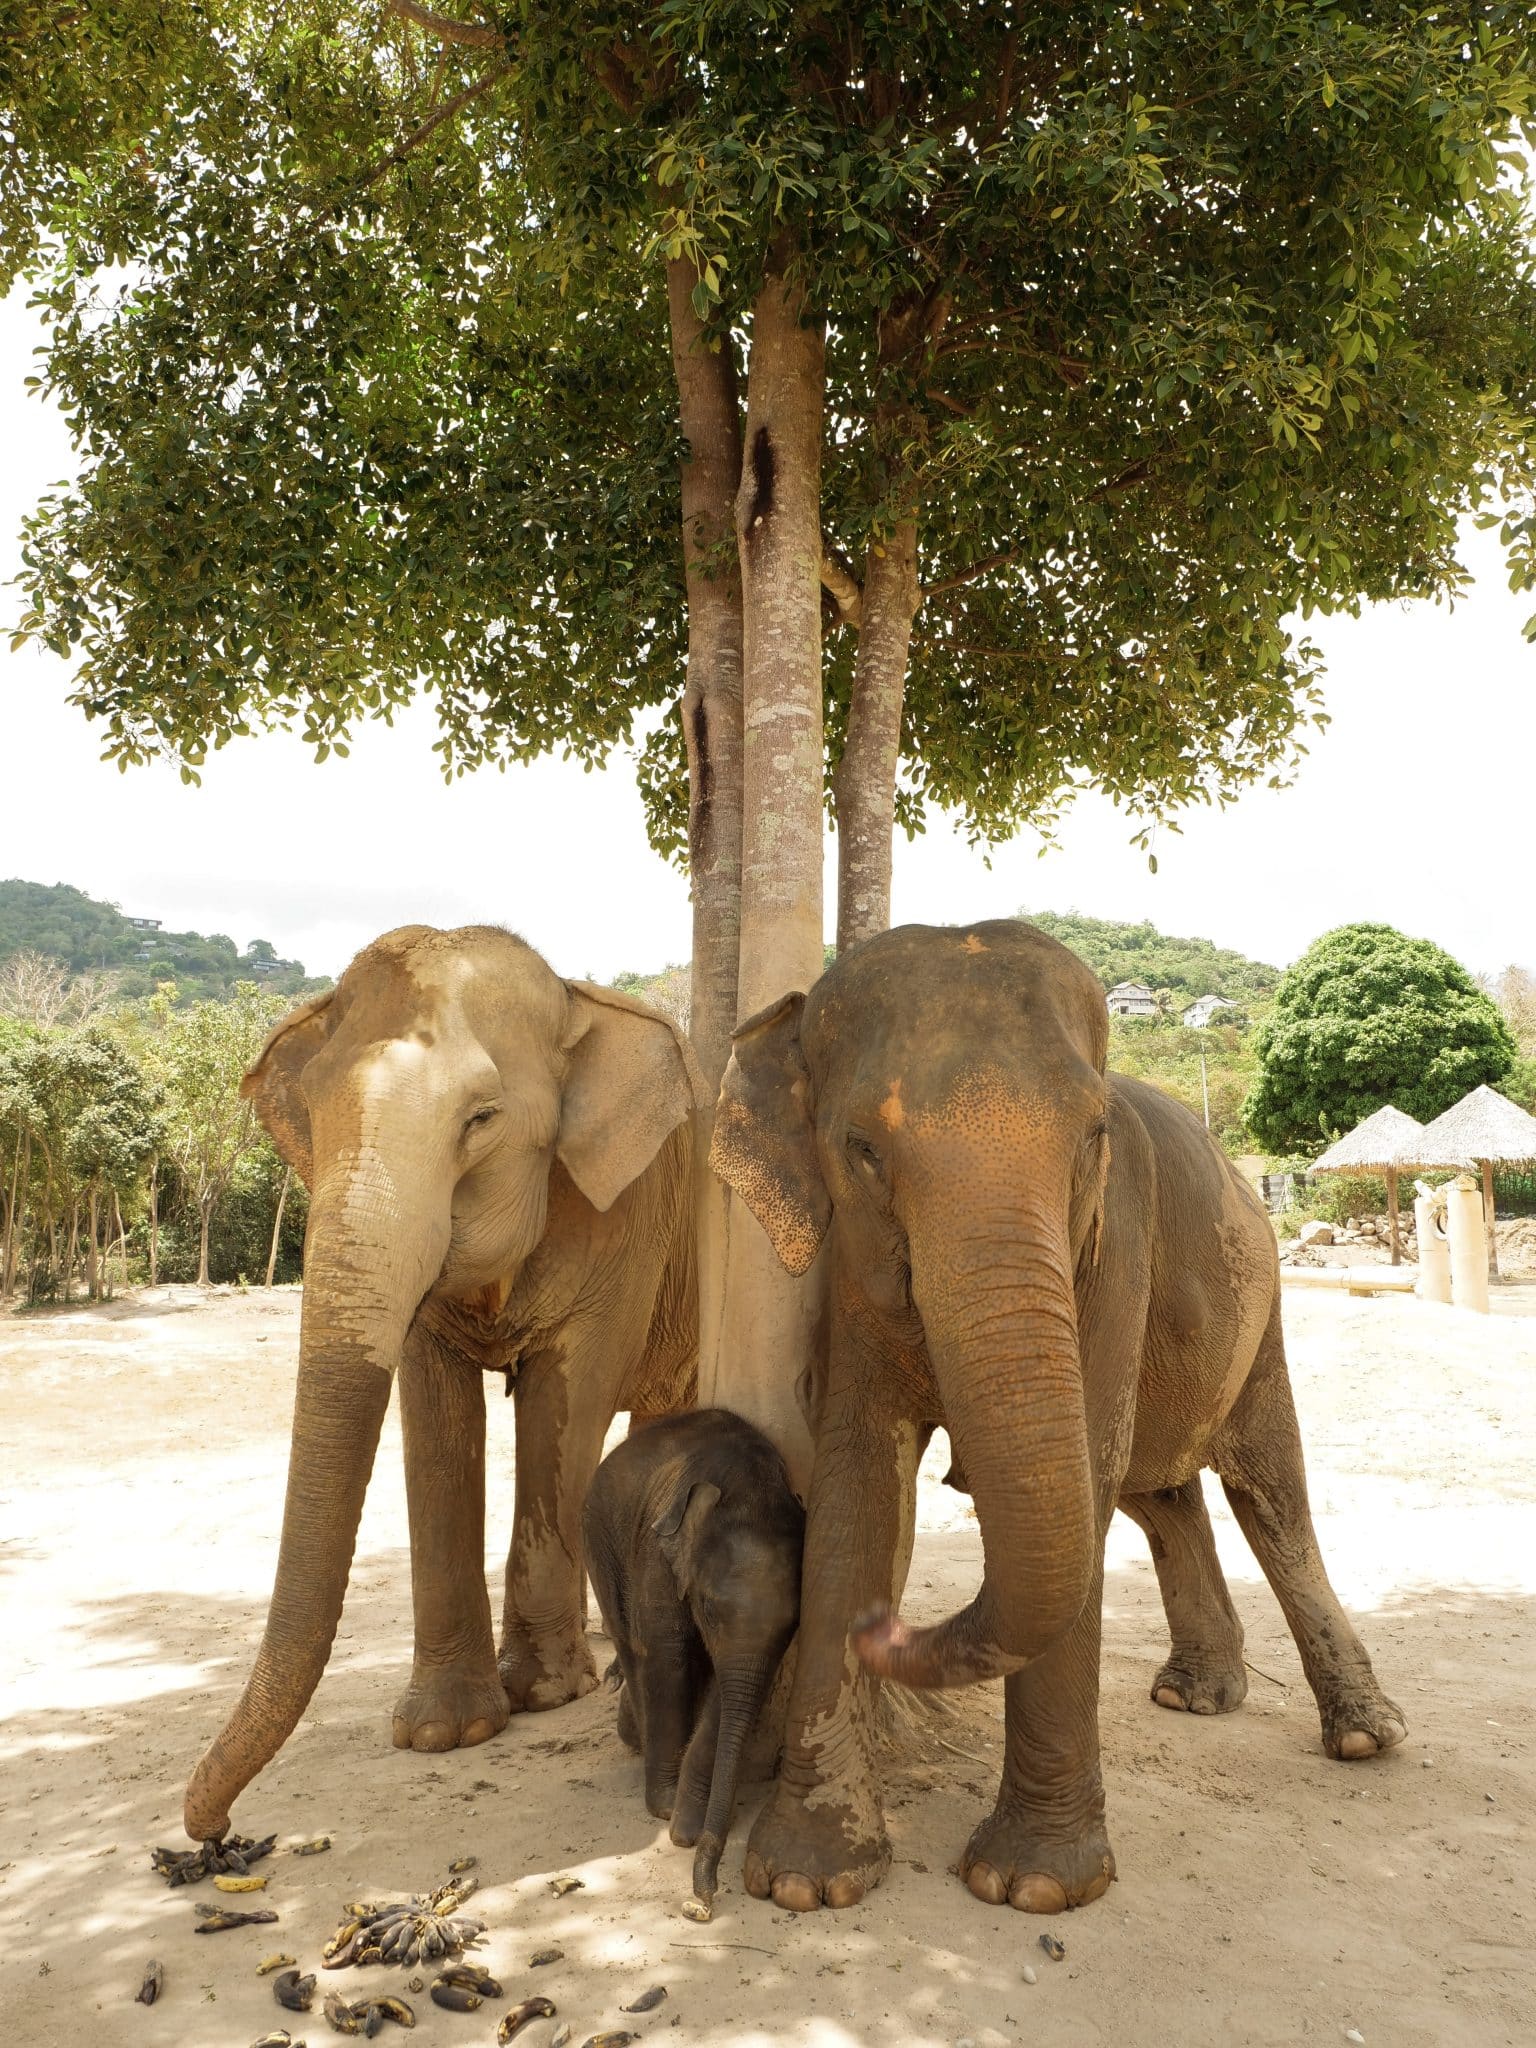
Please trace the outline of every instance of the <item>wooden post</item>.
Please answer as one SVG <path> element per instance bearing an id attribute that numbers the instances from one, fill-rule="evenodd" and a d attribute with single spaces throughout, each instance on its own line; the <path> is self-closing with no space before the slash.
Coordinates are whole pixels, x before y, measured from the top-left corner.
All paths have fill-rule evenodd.
<path id="1" fill-rule="evenodd" d="M 1390 1263 L 1394 1266 L 1401 1264 L 1400 1247 L 1398 1193 L 1398 1170 L 1394 1167 L 1388 1167 L 1384 1171 L 1388 1205 L 1390 1244 Z"/>
<path id="2" fill-rule="evenodd" d="M 1497 1253 L 1493 1183 L 1491 1161 L 1483 1160 L 1481 1166 L 1485 1226 L 1488 1251 L 1488 1268 L 1490 1279 L 1500 1280 Z"/>

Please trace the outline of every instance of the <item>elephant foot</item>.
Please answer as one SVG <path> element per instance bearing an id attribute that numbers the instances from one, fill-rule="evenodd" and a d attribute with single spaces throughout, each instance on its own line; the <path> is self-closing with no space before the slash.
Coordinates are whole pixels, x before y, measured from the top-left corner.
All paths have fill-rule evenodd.
<path id="1" fill-rule="evenodd" d="M 1102 1820 L 1094 1821 L 1075 1836 L 1063 1837 L 1043 1831 L 1032 1816 L 997 1810 L 977 1827 L 962 1857 L 958 1872 L 976 1898 L 993 1905 L 1008 1905 L 1019 1911 L 1052 1914 L 1091 1903 L 1106 1892 L 1115 1875 L 1115 1863 Z"/>
<path id="2" fill-rule="evenodd" d="M 497 1673 L 452 1666 L 415 1666 L 411 1684 L 395 1706 L 393 1720 L 393 1746 L 423 1752 L 441 1752 L 461 1746 L 474 1746 L 491 1738 L 506 1726 L 510 1715 L 505 1692 Z"/>
<path id="3" fill-rule="evenodd" d="M 1175 1648 L 1153 1682 L 1151 1693 L 1153 1701 L 1166 1708 L 1206 1716 L 1234 1711 L 1244 1700 L 1249 1686 L 1240 1648 L 1231 1654 Z"/>
<path id="4" fill-rule="evenodd" d="M 504 1644 L 497 1665 L 507 1704 L 513 1713 L 547 1711 L 589 1694 L 600 1684 L 595 1665 L 585 1634 L 578 1629 L 570 1633 L 540 1638 L 521 1633 Z"/>
<path id="5" fill-rule="evenodd" d="M 835 1803 L 836 1787 L 819 1787 L 814 1812 L 780 1780 L 753 1827 L 745 1857 L 744 1880 L 748 1893 L 790 1911 L 813 1911 L 823 1905 L 838 1909 L 855 1905 L 882 1880 L 890 1866 L 890 1849 L 873 1788 L 849 1788 L 847 1803 Z"/>
<path id="6" fill-rule="evenodd" d="M 1319 1699 L 1323 1746 L 1330 1758 L 1343 1761 L 1360 1761 L 1389 1750 L 1403 1742 L 1407 1733 L 1406 1714 L 1384 1694 L 1368 1671 L 1358 1683 L 1337 1688 L 1329 1697 Z"/>

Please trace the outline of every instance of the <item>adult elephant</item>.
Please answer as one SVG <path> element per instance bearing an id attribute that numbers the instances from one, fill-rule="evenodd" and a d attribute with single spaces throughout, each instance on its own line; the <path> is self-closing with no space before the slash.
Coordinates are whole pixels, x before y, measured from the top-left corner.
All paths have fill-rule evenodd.
<path id="1" fill-rule="evenodd" d="M 690 1169 L 698 1075 L 685 1039 L 667 1019 L 607 989 L 560 979 L 529 945 L 501 929 L 407 926 L 382 937 L 354 960 L 333 993 L 303 1005 L 277 1026 L 243 1084 L 279 1150 L 311 1189 L 297 1389 L 281 1546 L 265 1634 L 239 1704 L 196 1768 L 185 1797 L 185 1825 L 195 1839 L 223 1834 L 234 1798 L 282 1746 L 310 1698 L 330 1655 L 381 1425 L 398 1366 L 411 1539 L 415 1653 L 411 1684 L 395 1710 L 395 1744 L 432 1751 L 487 1739 L 514 1710 L 554 1707 L 597 1683 L 584 1635 L 580 1511 L 614 1412 L 661 1413 L 693 1403 L 697 1365 Z M 484 1370 L 506 1370 L 516 1401 L 516 1499 L 499 1664 L 484 1576 Z"/>
<path id="2" fill-rule="evenodd" d="M 1364 1757 L 1401 1741 L 1406 1731 L 1328 1583 L 1312 1527 L 1282 1340 L 1276 1246 L 1264 1209 L 1194 1118 L 1156 1089 L 1106 1076 L 1107 1018 L 1101 985 L 1072 954 L 1022 921 L 948 929 L 904 926 L 852 948 L 806 996 L 791 994 L 738 1029 L 718 1111 L 712 1162 L 751 1207 L 791 1271 L 805 1269 L 830 1225 L 833 1241 L 831 1353 L 809 1506 L 798 1660 L 781 1778 L 750 1837 L 747 1888 L 792 1909 L 855 1904 L 890 1858 L 870 1756 L 870 1672 L 925 1688 L 1005 1676 L 1006 1757 L 995 1810 L 974 1832 L 960 1869 L 980 1899 L 1049 1913 L 1099 1897 L 1115 1872 L 1105 1825 L 1097 1720 L 1103 1541 L 1117 1501 L 1151 1536 L 1174 1647 L 1152 1690 L 1160 1703 L 1206 1713 L 1236 1707 L 1245 1690 L 1241 1632 L 1217 1560 L 1198 1473 L 1214 1466 L 1295 1634 L 1332 1757 Z M 943 1422 L 981 1527 L 985 1576 L 973 1602 L 937 1627 L 910 1629 L 892 1614 L 910 1559 L 917 1463 L 930 1431 Z"/>

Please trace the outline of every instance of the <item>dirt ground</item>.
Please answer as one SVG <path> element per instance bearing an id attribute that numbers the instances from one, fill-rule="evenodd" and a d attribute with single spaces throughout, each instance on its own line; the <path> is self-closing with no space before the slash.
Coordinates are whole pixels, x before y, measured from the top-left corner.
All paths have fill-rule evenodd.
<path id="1" fill-rule="evenodd" d="M 794 1918 L 743 1896 L 739 1854 L 757 1794 L 739 1816 L 712 1925 L 680 1916 L 690 1860 L 643 1811 L 637 1762 L 617 1743 L 611 1694 L 514 1723 L 490 1745 L 435 1758 L 393 1751 L 388 1720 L 409 1666 L 409 1552 L 394 1422 L 380 1452 L 335 1658 L 297 1735 L 235 1810 L 242 1832 L 279 1834 L 267 1896 L 279 1925 L 195 1937 L 193 1892 L 168 1892 L 148 1868 L 151 1845 L 178 1842 L 182 1782 L 241 1685 L 262 1625 L 280 1515 L 298 1324 L 296 1294 L 201 1297 L 184 1288 L 90 1310 L 0 1320 L 5 1666 L 0 1712 L 0 1948 L 6 1959 L 5 2038 L 40 2048 L 94 2041 L 242 2048 L 282 2021 L 314 2048 L 331 2037 L 324 2017 L 281 2014 L 254 1963 L 280 1946 L 312 1968 L 347 1899 L 433 1885 L 453 1857 L 478 1856 L 487 1961 L 513 1998 L 547 1992 L 579 2045 L 604 2028 L 692 2043 L 1173 2044 L 1364 2040 L 1375 2048 L 1536 2042 L 1536 1761 L 1530 1707 L 1536 1670 L 1536 1289 L 1487 1320 L 1406 1300 L 1287 1294 L 1287 1325 L 1321 1537 L 1337 1583 L 1411 1729 L 1402 1749 L 1366 1765 L 1331 1764 L 1280 1613 L 1212 1486 L 1219 1540 L 1248 1636 L 1252 1691 L 1239 1713 L 1212 1721 L 1160 1711 L 1147 1692 L 1166 1640 L 1155 1581 L 1139 1532 L 1119 1518 L 1111 1535 L 1103 1665 L 1105 1774 L 1120 1879 L 1103 1902 L 1048 1923 L 977 1904 L 946 1869 L 991 1801 L 1000 1755 L 1001 1687 L 976 1688 L 896 1741 L 886 1774 L 895 1863 L 887 1883 L 851 1912 Z M 908 1612 L 929 1619 L 975 1590 L 981 1550 L 967 1503 L 941 1487 L 942 1441 L 927 1459 Z M 505 1543 L 511 1494 L 511 1408 L 492 1399 L 492 1546 Z M 501 2003 L 468 2017 L 441 2011 L 414 1998 L 429 2043 L 490 2044 Z M 151 2010 L 131 2003 L 147 1957 L 164 1960 L 165 1993 Z M 670 1994 L 656 2013 L 624 2020 L 620 2005 L 656 1982 Z M 296 1861 L 291 1845 L 326 1831 L 332 1853 Z M 553 1942 L 566 1960 L 530 1973 L 529 1953 Z M 1045 1924 L 1067 1944 L 1059 1964 L 1036 1945 Z M 556 1899 L 549 1878 L 576 1873 L 585 1888 Z M 352 1996 L 384 1972 L 328 1979 Z M 520 2037 L 546 2048 L 554 2022 Z"/>

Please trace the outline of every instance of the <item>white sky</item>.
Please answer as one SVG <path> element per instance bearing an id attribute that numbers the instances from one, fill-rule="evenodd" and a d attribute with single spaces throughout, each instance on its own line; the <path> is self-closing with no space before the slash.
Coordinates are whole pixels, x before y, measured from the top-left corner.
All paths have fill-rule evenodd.
<path id="1" fill-rule="evenodd" d="M 689 955 L 686 882 L 649 852 L 629 764 L 590 775 L 556 760 L 443 785 L 429 747 L 437 732 L 430 704 L 356 734 L 351 756 L 316 766 L 298 741 L 281 735 L 235 743 L 209 761 L 200 789 L 185 788 L 171 766 L 120 772 L 99 760 L 100 732 L 67 703 L 68 667 L 34 650 L 11 656 L 0 639 L 0 876 L 68 883 L 172 927 L 267 939 L 315 972 L 336 973 L 375 934 L 399 923 L 504 922 L 524 934 L 564 973 L 608 979 L 625 967 L 648 971 Z M 1466 545 L 1479 585 L 1459 608 L 1378 607 L 1359 620 L 1321 621 L 1332 721 L 1290 790 L 1254 790 L 1228 812 L 1191 812 L 1181 835 L 1160 834 L 1156 877 L 1129 842 L 1131 824 L 1100 799 L 1080 801 L 1051 853 L 1028 836 L 984 859 L 942 824 L 895 852 L 895 920 L 958 921 L 1034 908 L 1153 920 L 1168 933 L 1203 935 L 1282 964 L 1328 926 L 1368 917 L 1435 939 L 1476 971 L 1536 960 L 1536 782 L 1536 652 L 1519 635 L 1536 595 L 1509 595 L 1495 537 L 1471 534 Z M 17 572 L 19 524 L 42 490 L 71 470 L 63 424 L 21 389 L 39 333 L 19 294 L 0 304 L 0 582 Z M 22 607 L 18 591 L 0 589 L 0 622 L 10 627 Z"/>

